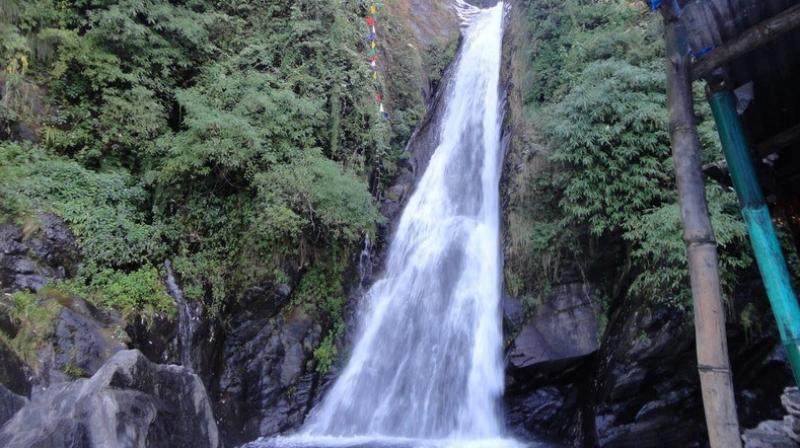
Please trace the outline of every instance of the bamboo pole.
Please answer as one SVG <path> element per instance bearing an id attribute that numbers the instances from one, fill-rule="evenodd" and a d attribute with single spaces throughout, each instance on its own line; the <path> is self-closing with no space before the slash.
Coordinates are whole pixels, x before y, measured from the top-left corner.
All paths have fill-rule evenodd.
<path id="1" fill-rule="evenodd" d="M 662 8 L 666 30 L 667 60 L 667 92 L 670 122 L 670 132 L 684 234 L 687 250 L 693 299 L 697 356 L 703 403 L 711 448 L 740 448 L 741 444 L 729 363 L 725 327 L 725 316 L 721 295 L 716 244 L 709 216 L 705 195 L 705 189 L 700 165 L 699 142 L 695 128 L 688 42 L 686 38 L 686 31 L 667 1 Z"/>
<path id="2" fill-rule="evenodd" d="M 749 232 L 751 242 L 771 307 L 776 319 L 781 340 L 787 351 L 789 360 L 794 374 L 796 383 L 800 385 L 800 307 L 792 287 L 789 273 L 762 190 L 753 165 L 743 129 L 736 110 L 736 99 L 729 89 L 710 92 L 709 99 L 733 183 L 742 208 L 742 213 Z"/>

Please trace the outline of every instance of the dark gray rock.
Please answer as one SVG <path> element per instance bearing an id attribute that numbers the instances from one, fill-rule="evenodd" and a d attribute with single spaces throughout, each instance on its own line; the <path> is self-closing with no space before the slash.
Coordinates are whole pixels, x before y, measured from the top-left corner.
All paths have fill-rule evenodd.
<path id="1" fill-rule="evenodd" d="M 693 443 L 699 435 L 694 432 L 694 427 L 686 427 L 685 423 L 678 418 L 670 417 L 660 417 L 639 422 L 615 425 L 605 428 L 599 441 L 599 445 L 606 448 L 668 447 L 683 447 L 698 446 Z"/>
<path id="2" fill-rule="evenodd" d="M 322 329 L 316 320 L 297 307 L 291 310 L 285 309 L 279 313 L 274 304 L 288 300 L 280 288 L 262 288 L 260 294 L 246 294 L 232 312 L 229 326 L 221 352 L 220 370 L 214 390 L 215 412 L 221 417 L 220 430 L 226 443 L 236 445 L 253 440 L 260 436 L 274 435 L 300 425 L 316 398 L 319 379 L 314 369 L 313 352 L 321 340 Z"/>
<path id="3" fill-rule="evenodd" d="M 504 300 L 503 308 L 506 331 L 515 331 L 507 353 L 507 383 L 505 400 L 506 420 L 511 431 L 520 438 L 535 440 L 545 437 L 562 443 L 574 440 L 576 436 L 568 434 L 583 431 L 582 419 L 583 407 L 591 405 L 586 392 L 590 387 L 591 377 L 586 373 L 599 346 L 599 307 L 593 288 L 589 285 L 574 283 L 556 287 L 552 292 L 534 311 L 521 326 L 514 327 L 514 323 L 524 316 L 521 305 L 509 299 Z"/>
<path id="4" fill-rule="evenodd" d="M 64 279 L 73 276 L 77 270 L 80 259 L 80 251 L 73 235 L 64 222 L 56 216 L 48 213 L 44 213 L 37 216 L 38 229 L 26 234 L 20 226 L 8 224 L 0 225 L 0 291 L 9 292 L 23 290 L 37 291 L 52 280 Z"/>
<path id="5" fill-rule="evenodd" d="M 508 356 L 510 368 L 524 369 L 548 362 L 570 360 L 591 354 L 599 348 L 599 306 L 589 286 L 581 284 L 570 284 L 556 287 L 554 292 L 536 309 L 534 315 L 529 319 L 513 342 Z"/>
<path id="6" fill-rule="evenodd" d="M 781 403 L 787 413 L 782 420 L 770 420 L 762 422 L 755 428 L 745 431 L 742 437 L 746 448 L 795 448 L 800 447 L 800 392 L 797 387 L 786 388 L 781 398 Z"/>
<path id="7" fill-rule="evenodd" d="M 152 364 L 136 349 L 117 352 L 92 378 L 52 386 L 38 394 L 0 429 L 0 445 L 9 448 L 50 447 L 91 448 L 141 447 L 158 448 L 179 447 L 214 448 L 219 446 L 217 429 L 205 389 L 199 378 L 183 367 Z"/>
<path id="8" fill-rule="evenodd" d="M 17 356 L 15 352 L 2 341 L 0 341 L 0 385 L 4 386 L 12 392 L 18 395 L 29 396 L 31 392 L 31 383 L 30 379 L 33 374 L 30 368 Z"/>
<path id="9" fill-rule="evenodd" d="M 506 335 L 517 335 L 525 322 L 525 309 L 521 302 L 517 299 L 508 295 L 504 295 L 502 302 L 503 320 Z"/>
<path id="10" fill-rule="evenodd" d="M 742 438 L 745 448 L 796 448 L 799 446 L 785 431 L 783 421 L 766 421 L 759 424 L 756 428 L 747 430 L 743 434 Z"/>
<path id="11" fill-rule="evenodd" d="M 645 301 L 631 301 L 617 312 L 617 318 L 611 324 L 599 355 L 600 364 L 595 374 L 598 379 L 594 397 L 596 414 L 594 421 L 599 446 L 628 447 L 694 446 L 703 441 L 705 432 L 693 342 L 693 332 L 690 320 L 679 311 L 662 307 L 653 307 Z"/>
<path id="12" fill-rule="evenodd" d="M 37 382 L 45 386 L 54 383 L 68 380 L 74 377 L 92 376 L 115 352 L 127 349 L 128 336 L 124 331 L 124 323 L 120 317 L 100 309 L 78 297 L 58 299 L 61 308 L 53 323 L 53 335 L 49 343 L 41 347 L 37 354 Z"/>
<path id="13" fill-rule="evenodd" d="M 506 406 L 505 422 L 514 431 L 515 436 L 525 439 L 533 439 L 540 436 L 558 432 L 560 425 L 559 419 L 564 417 L 559 415 L 564 407 L 570 395 L 574 395 L 570 390 L 565 391 L 555 386 L 545 386 L 523 394 L 517 399 L 509 400 Z"/>
<path id="14" fill-rule="evenodd" d="M 26 397 L 15 394 L 0 384 L 0 426 L 13 417 L 13 415 L 29 402 Z"/>

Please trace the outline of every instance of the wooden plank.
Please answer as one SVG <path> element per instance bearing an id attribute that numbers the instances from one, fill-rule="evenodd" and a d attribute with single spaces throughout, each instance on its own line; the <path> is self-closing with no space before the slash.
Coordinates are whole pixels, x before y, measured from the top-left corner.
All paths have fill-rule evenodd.
<path id="1" fill-rule="evenodd" d="M 707 55 L 695 62 L 692 67 L 692 79 L 697 80 L 710 74 L 715 68 L 725 65 L 735 59 L 775 39 L 781 35 L 800 26 L 800 3 L 771 18 L 742 32 L 737 38 L 713 50 Z"/>

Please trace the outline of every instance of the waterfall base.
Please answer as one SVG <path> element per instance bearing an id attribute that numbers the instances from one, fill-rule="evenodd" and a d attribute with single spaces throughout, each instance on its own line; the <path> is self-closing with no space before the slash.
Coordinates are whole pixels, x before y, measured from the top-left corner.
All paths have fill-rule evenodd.
<path id="1" fill-rule="evenodd" d="M 282 437 L 270 439 L 260 439 L 242 446 L 241 448 L 544 448 L 546 445 L 534 444 L 524 444 L 512 439 L 497 438 L 479 439 L 417 439 L 393 437 L 341 437 L 319 436 L 296 436 L 294 437 Z"/>

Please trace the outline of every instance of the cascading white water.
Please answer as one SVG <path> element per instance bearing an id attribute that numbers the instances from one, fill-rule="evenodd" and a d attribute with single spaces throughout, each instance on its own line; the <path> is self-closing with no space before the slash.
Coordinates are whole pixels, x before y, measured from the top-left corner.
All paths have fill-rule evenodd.
<path id="1" fill-rule="evenodd" d="M 502 422 L 497 408 L 504 386 L 500 305 L 502 259 L 499 244 L 499 183 L 502 161 L 500 138 L 501 112 L 499 101 L 503 3 L 491 8 L 462 10 L 464 41 L 446 97 L 440 132 L 440 142 L 401 217 L 390 248 L 385 274 L 366 294 L 362 326 L 350 360 L 321 404 L 313 411 L 299 435 L 270 446 L 468 446 L 492 448 L 517 445 L 513 440 L 502 439 Z"/>

